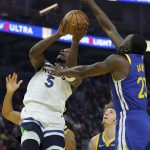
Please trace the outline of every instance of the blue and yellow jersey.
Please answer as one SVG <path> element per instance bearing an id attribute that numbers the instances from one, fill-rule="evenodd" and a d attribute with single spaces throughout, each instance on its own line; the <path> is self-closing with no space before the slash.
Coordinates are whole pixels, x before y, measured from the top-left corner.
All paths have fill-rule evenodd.
<path id="1" fill-rule="evenodd" d="M 112 97 L 116 111 L 117 112 L 124 111 L 132 109 L 146 110 L 147 106 L 147 91 L 145 74 L 145 70 L 144 66 L 143 57 L 142 55 L 134 54 L 128 54 L 124 55 L 126 56 L 130 64 L 130 70 L 128 76 L 124 79 L 115 81 L 112 76 L 112 79 L 111 77 L 110 85 L 112 96 Z"/>
<path id="2" fill-rule="evenodd" d="M 66 124 L 64 127 L 64 134 L 66 134 L 69 130 Z"/>
<path id="3" fill-rule="evenodd" d="M 96 141 L 96 150 L 115 150 L 115 137 L 108 142 L 107 143 L 104 137 L 104 131 L 101 136 L 101 134 L 98 134 Z"/>

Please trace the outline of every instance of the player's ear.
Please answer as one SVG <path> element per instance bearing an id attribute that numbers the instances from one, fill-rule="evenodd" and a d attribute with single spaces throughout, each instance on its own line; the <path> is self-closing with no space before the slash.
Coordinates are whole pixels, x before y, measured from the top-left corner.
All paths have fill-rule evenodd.
<path id="1" fill-rule="evenodd" d="M 116 118 L 113 122 L 116 126 L 117 123 L 117 120 Z"/>

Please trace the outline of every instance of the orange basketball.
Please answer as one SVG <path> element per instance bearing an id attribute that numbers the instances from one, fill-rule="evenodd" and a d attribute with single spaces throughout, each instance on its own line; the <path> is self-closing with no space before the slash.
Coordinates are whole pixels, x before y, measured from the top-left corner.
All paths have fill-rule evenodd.
<path id="1" fill-rule="evenodd" d="M 83 12 L 80 10 L 73 10 L 69 12 L 68 12 L 65 16 L 62 21 L 64 22 L 62 22 L 63 24 L 63 30 L 68 32 L 69 34 L 73 35 L 75 30 L 78 29 L 84 30 L 85 28 L 85 33 L 86 33 L 88 26 L 89 21 L 87 15 Z"/>

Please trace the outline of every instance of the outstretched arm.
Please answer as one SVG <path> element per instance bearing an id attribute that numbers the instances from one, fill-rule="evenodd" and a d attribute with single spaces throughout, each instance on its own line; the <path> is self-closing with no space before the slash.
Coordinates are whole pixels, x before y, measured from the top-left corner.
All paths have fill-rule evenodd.
<path id="1" fill-rule="evenodd" d="M 32 66 L 37 70 L 41 69 L 43 66 L 45 62 L 44 56 L 43 54 L 45 50 L 59 38 L 62 36 L 66 34 L 62 29 L 62 22 L 61 25 L 59 27 L 58 31 L 53 35 L 47 38 L 40 41 L 31 48 L 29 52 L 29 56 Z"/>
<path id="2" fill-rule="evenodd" d="M 119 33 L 114 25 L 109 18 L 100 7 L 96 4 L 95 0 L 81 0 L 81 2 L 87 4 L 90 8 L 96 17 L 98 21 L 100 26 L 106 34 L 112 41 L 117 49 L 118 49 L 120 45 L 123 40 L 123 39 Z"/>
<path id="3" fill-rule="evenodd" d="M 75 30 L 75 34 L 73 35 L 72 42 L 68 58 L 66 66 L 69 68 L 77 65 L 78 63 L 78 49 L 80 40 L 81 40 L 86 33 L 88 28 L 88 22 L 87 24 L 85 19 L 84 21 L 84 26 L 81 27 L 83 28 L 78 27 L 77 29 L 73 29 Z"/>
<path id="4" fill-rule="evenodd" d="M 85 19 L 84 26 L 83 25 L 82 30 L 80 27 L 76 29 L 75 30 L 75 34 L 73 35 L 72 42 L 68 58 L 66 65 L 68 68 L 72 67 L 77 66 L 78 62 L 78 51 L 79 43 L 83 36 L 86 34 L 88 26 L 88 22 L 87 24 Z M 82 82 L 81 79 L 78 78 L 76 79 L 71 82 L 70 83 L 70 84 L 72 88 L 72 90 L 75 90 L 81 83 Z"/>
<path id="5" fill-rule="evenodd" d="M 100 62 L 90 65 L 78 66 L 67 69 L 57 68 L 54 70 L 53 74 L 57 76 L 65 76 L 70 77 L 83 78 L 96 76 L 105 74 L 110 73 L 112 73 L 118 69 L 118 64 L 119 66 L 118 59 L 117 55 L 112 55 L 108 57 L 102 62 Z"/>
<path id="6" fill-rule="evenodd" d="M 12 122 L 15 124 L 19 125 L 20 120 L 21 116 L 20 118 L 20 112 L 14 110 L 12 106 L 12 98 L 15 92 L 19 87 L 22 82 L 22 80 L 17 83 L 17 74 L 13 73 L 12 77 L 10 74 L 7 78 L 6 76 L 6 86 L 7 90 L 4 100 L 2 109 L 2 113 L 3 117 Z"/>

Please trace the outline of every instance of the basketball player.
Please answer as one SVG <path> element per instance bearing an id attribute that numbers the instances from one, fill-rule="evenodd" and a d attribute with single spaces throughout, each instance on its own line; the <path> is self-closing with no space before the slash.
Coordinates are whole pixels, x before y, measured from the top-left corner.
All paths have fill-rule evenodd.
<path id="1" fill-rule="evenodd" d="M 17 125 L 19 125 L 19 124 L 21 120 L 20 112 L 14 110 L 12 104 L 12 99 L 15 92 L 20 86 L 20 85 L 22 82 L 22 80 L 20 80 L 17 84 L 17 74 L 13 73 L 12 77 L 10 74 L 7 78 L 6 76 L 6 86 L 7 92 L 4 99 L 2 110 L 2 114 L 4 118 L 12 122 Z M 75 136 L 73 132 L 65 125 L 64 129 L 65 145 L 65 149 L 68 150 L 74 150 L 76 149 L 76 145 Z M 41 148 L 40 150 L 42 150 Z"/>
<path id="2" fill-rule="evenodd" d="M 90 150 L 115 150 L 115 141 L 116 125 L 116 113 L 114 109 L 113 103 L 110 103 L 106 105 L 105 106 L 103 118 L 103 121 L 102 121 L 104 128 L 104 130 L 102 134 L 100 133 L 93 137 L 92 138 L 90 142 Z"/>
<path id="3" fill-rule="evenodd" d="M 64 28 L 62 22 L 57 32 L 51 36 L 47 38 L 42 40 L 36 44 L 32 47 L 29 53 L 29 57 L 32 65 L 35 69 L 37 71 L 30 81 L 28 85 L 26 94 L 25 94 L 23 102 L 25 106 L 22 110 L 21 115 L 21 126 L 24 130 L 21 140 L 21 146 L 22 150 L 38 150 L 40 144 L 44 150 L 64 150 L 65 145 L 64 138 L 64 127 L 65 123 L 63 115 L 65 103 L 68 98 L 72 93 L 72 89 L 76 88 L 82 81 L 78 79 L 69 79 L 65 77 L 58 77 L 49 75 L 50 70 L 55 66 L 46 60 L 45 59 L 43 54 L 49 46 L 62 36 L 66 35 L 67 31 Z M 60 51 L 57 60 L 57 66 L 65 67 L 69 67 L 77 65 L 78 44 L 80 40 L 84 35 L 88 25 L 86 20 L 84 20 L 85 23 L 83 29 L 76 29 L 73 38 L 72 44 L 70 49 L 65 49 Z"/>
<path id="4" fill-rule="evenodd" d="M 73 67 L 74 68 L 65 69 L 59 68 L 55 69 L 54 74 L 58 76 L 62 75 L 70 77 L 78 77 L 83 78 L 96 76 L 111 73 L 110 89 L 112 93 L 113 101 L 117 115 L 117 119 L 119 123 L 117 124 L 116 135 L 116 140 L 117 144 L 116 145 L 119 150 L 150 150 L 150 119 L 146 111 L 147 107 L 147 91 L 144 65 L 143 58 L 146 51 L 147 45 L 146 41 L 139 35 L 134 34 L 128 35 L 124 40 L 118 32 L 116 28 L 105 13 L 102 10 L 95 2 L 94 0 L 82 0 L 82 2 L 86 2 L 93 12 L 97 18 L 100 25 L 107 35 L 113 42 L 117 50 L 116 54 L 111 55 L 102 62 L 98 62 L 94 64 L 90 65 Z"/>

